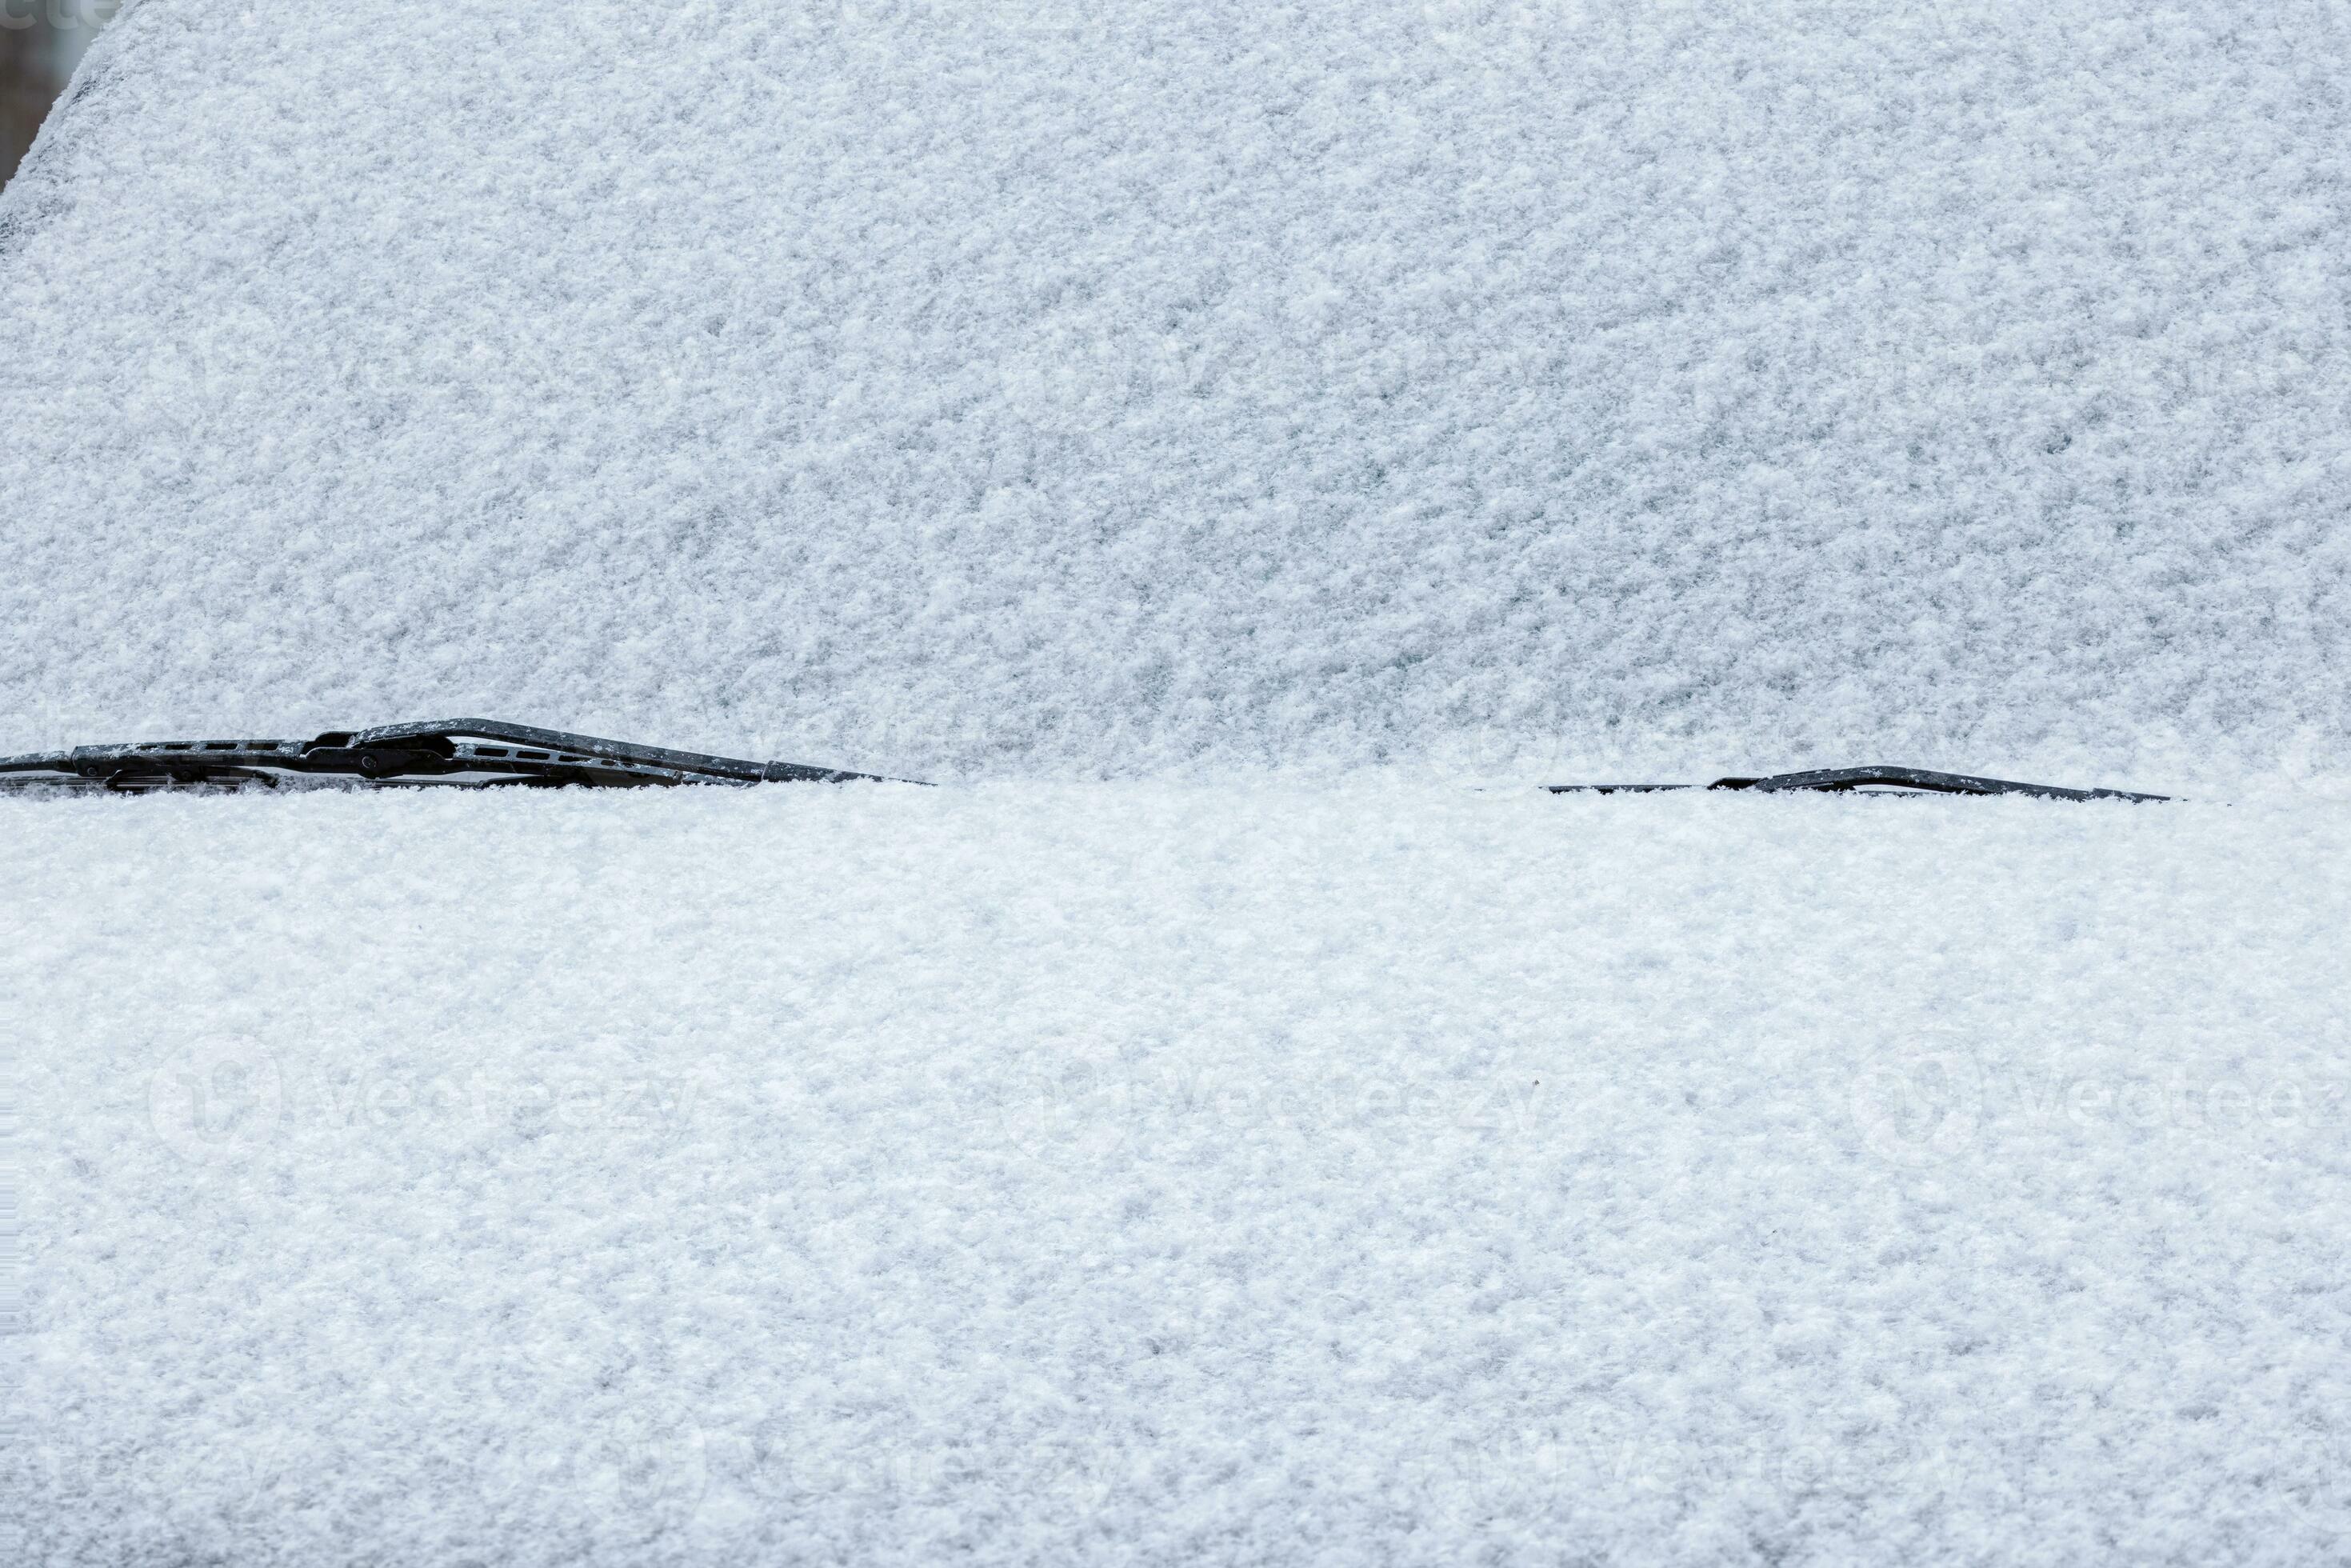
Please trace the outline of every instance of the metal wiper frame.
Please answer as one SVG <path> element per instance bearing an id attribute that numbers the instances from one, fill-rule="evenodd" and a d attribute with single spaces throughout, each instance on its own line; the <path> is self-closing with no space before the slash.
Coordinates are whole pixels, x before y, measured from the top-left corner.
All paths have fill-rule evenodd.
<path id="1" fill-rule="evenodd" d="M 2171 797 L 2111 789 L 2081 789 L 1934 771 L 1895 765 L 1875 765 L 1844 768 L 1812 770 L 1761 777 L 1727 777 L 1707 784 L 1554 785 L 1546 787 L 1550 793 L 1639 793 L 1697 789 L 1775 793 L 1780 792 L 1949 794 L 1980 796 L 2011 795 L 2078 801 L 2109 800 L 2139 802 L 2164 802 Z"/>
<path id="2" fill-rule="evenodd" d="M 230 740 L 130 743 L 0 758 L 0 785 L 44 784 L 134 792 L 177 787 L 235 789 L 308 779 L 354 785 L 662 787 L 692 784 L 830 783 L 883 780 L 878 775 L 795 763 L 747 760 L 548 730 L 495 720 L 461 718 L 325 733 L 310 740 Z"/>

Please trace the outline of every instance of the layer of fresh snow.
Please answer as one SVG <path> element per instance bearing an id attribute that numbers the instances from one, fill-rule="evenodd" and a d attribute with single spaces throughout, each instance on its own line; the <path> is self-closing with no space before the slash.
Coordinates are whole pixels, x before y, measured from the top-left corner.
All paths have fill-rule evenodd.
<path id="1" fill-rule="evenodd" d="M 2089 774 L 2143 785 L 2351 769 L 2351 17 L 2341 2 L 1726 5 L 1364 0 L 1336 8 L 1248 0 L 758 5 L 605 0 L 423 11 L 403 0 L 282 0 L 269 7 L 141 0 L 100 40 L 1 207 L 0 747 L 182 732 L 273 735 L 461 711 L 934 776 L 1025 777 L 1426 761 L 1500 776 L 1630 765 L 1679 773 L 1873 760 Z"/>
<path id="2" fill-rule="evenodd" d="M 2340 808 L 2168 807 L 1100 787 L 961 791 L 881 788 L 660 795 L 0 803 L 0 983 L 21 1093 L 25 1295 L 4 1507 L 12 1563 L 1616 1562 L 2325 1563 L 2351 1551 L 2350 817 Z"/>

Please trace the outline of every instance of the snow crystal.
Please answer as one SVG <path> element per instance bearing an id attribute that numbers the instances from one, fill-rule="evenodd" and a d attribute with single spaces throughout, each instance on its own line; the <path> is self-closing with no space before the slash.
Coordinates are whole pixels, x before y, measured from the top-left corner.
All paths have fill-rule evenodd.
<path id="1" fill-rule="evenodd" d="M 0 747 L 194 732 L 270 735 L 461 712 L 941 777 L 1116 776 L 1235 768 L 1760 768 L 1881 759 L 2164 783 L 2350 769 L 2351 245 L 2341 158 L 2351 139 L 2351 16 L 2341 4 L 1648 5 L 1368 0 L 1334 10 L 1248 0 L 747 5 L 604 0 L 447 11 L 384 0 L 283 0 L 260 27 L 246 7 L 141 0 L 100 40 L 0 209 L 0 382 L 10 433 L 0 451 Z"/>

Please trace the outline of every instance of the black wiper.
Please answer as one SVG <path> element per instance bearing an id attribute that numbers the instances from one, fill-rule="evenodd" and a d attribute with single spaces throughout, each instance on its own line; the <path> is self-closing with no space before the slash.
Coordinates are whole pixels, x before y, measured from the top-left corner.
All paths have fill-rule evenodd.
<path id="1" fill-rule="evenodd" d="M 2171 797 L 2110 789 L 2083 789 L 2032 783 L 1887 765 L 1813 770 L 1755 778 L 1728 777 L 1705 784 L 1554 785 L 1546 787 L 1550 792 L 1642 793 L 1699 789 L 1754 792 L 1869 792 L 1957 794 L 1980 796 L 2014 795 L 2069 800 L 2111 800 L 2141 802 L 2163 802 Z"/>
<path id="2" fill-rule="evenodd" d="M 349 786 L 511 786 L 633 788 L 704 784 L 918 782 L 815 765 L 741 759 L 549 730 L 499 721 L 465 718 L 329 732 L 307 741 L 243 740 L 149 742 L 89 747 L 0 759 L 0 788 L 35 786 L 132 792 L 183 787 L 229 789 L 311 781 Z M 1545 787 L 1552 793 L 1641 793 L 1698 789 L 1761 792 L 1886 792 L 2027 796 L 2072 800 L 2162 801 L 2169 797 L 2108 789 L 2075 789 L 1883 765 L 1714 780 L 1711 784 L 1568 784 Z"/>
<path id="3" fill-rule="evenodd" d="M 309 740 L 230 740 L 151 742 L 91 747 L 0 759 L 0 786 L 45 786 L 132 792 L 183 787 L 230 789 L 313 780 L 355 786 L 399 785 L 637 788 L 691 784 L 831 783 L 886 780 L 876 775 L 798 763 L 753 761 L 553 731 L 499 721 L 465 718 L 326 733 Z"/>

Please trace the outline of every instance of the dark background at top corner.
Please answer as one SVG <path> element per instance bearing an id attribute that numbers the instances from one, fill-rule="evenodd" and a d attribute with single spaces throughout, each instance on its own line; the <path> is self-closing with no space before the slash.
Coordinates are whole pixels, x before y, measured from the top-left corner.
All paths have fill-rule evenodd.
<path id="1" fill-rule="evenodd" d="M 0 0 L 0 185 L 11 179 L 37 134 L 50 106 L 66 83 L 92 37 L 114 13 L 117 0 Z"/>

